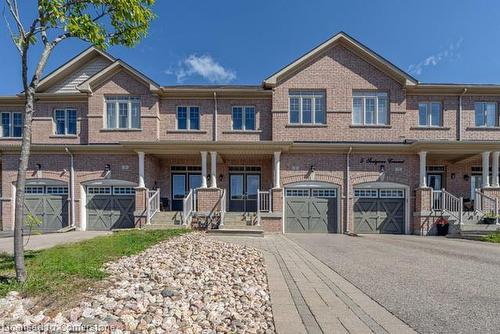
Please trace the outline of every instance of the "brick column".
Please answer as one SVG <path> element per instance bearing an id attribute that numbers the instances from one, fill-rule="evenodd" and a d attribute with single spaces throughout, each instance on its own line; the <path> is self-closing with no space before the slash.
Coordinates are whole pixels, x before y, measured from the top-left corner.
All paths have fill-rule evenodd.
<path id="1" fill-rule="evenodd" d="M 135 201 L 134 222 L 136 227 L 143 227 L 147 222 L 147 200 L 148 189 L 144 187 L 136 187 L 135 190 Z"/>
<path id="2" fill-rule="evenodd" d="M 283 210 L 283 189 L 281 188 L 273 188 L 272 190 L 271 188 L 272 204 L 272 212 L 275 213 L 281 213 Z"/>
<path id="3" fill-rule="evenodd" d="M 422 187 L 417 189 L 416 188 L 415 201 L 415 211 L 413 215 L 413 223 L 412 230 L 414 234 L 423 235 L 427 235 L 433 226 L 435 220 L 432 216 L 432 188 L 428 187 Z"/>
<path id="4" fill-rule="evenodd" d="M 220 210 L 220 203 L 218 203 L 219 199 L 221 195 L 221 189 L 217 188 L 200 188 L 196 190 L 197 210 L 199 212 L 206 213 L 210 213 L 214 207 L 216 211 Z"/>

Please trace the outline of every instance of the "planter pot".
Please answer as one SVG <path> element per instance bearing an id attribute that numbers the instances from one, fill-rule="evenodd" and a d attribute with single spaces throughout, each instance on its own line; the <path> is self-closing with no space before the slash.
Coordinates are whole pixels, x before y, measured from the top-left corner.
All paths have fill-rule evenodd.
<path id="1" fill-rule="evenodd" d="M 436 226 L 437 230 L 437 234 L 440 236 L 446 236 L 448 233 L 449 228 L 449 224 L 437 224 Z"/>
<path id="2" fill-rule="evenodd" d="M 483 217 L 482 223 L 485 224 L 496 224 L 496 218 L 489 217 L 485 217 L 484 219 Z"/>

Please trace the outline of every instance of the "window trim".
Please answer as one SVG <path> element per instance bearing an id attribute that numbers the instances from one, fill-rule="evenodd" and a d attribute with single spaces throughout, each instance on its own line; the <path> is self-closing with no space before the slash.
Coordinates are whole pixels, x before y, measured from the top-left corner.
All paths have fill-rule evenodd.
<path id="1" fill-rule="evenodd" d="M 233 105 L 231 109 L 231 127 L 232 131 L 250 132 L 258 130 L 257 129 L 257 113 L 255 105 Z M 235 129 L 234 126 L 234 109 L 236 108 L 241 108 L 242 110 L 242 128 L 240 129 Z M 254 116 L 253 121 L 253 129 L 247 129 L 246 126 L 246 120 L 247 108 L 252 108 Z"/>
<path id="2" fill-rule="evenodd" d="M 22 112 L 18 111 L 1 111 L 0 114 L 0 123 L 1 129 L 0 134 L 0 138 L 7 139 L 18 139 L 22 138 L 23 129 L 24 123 L 24 117 Z M 14 114 L 18 114 L 21 115 L 21 135 L 19 136 L 15 136 L 13 135 L 14 131 Z M 7 136 L 3 136 L 3 114 L 9 114 L 9 135 Z"/>
<path id="3" fill-rule="evenodd" d="M 494 101 L 474 101 L 474 127 L 479 128 L 495 128 L 499 126 L 499 124 L 498 103 Z M 483 125 L 477 125 L 476 120 L 476 113 L 477 111 L 475 106 L 479 104 L 485 105 L 487 104 L 491 104 L 495 105 L 495 114 L 494 118 L 495 124 L 491 126 L 492 125 L 489 125 L 485 122 Z M 486 122 L 485 114 L 486 109 L 484 109 L 483 111 L 482 109 L 484 119 Z"/>
<path id="4" fill-rule="evenodd" d="M 326 99 L 326 94 L 325 90 L 290 90 L 288 93 L 288 125 L 295 126 L 321 126 L 327 124 Z M 304 97 L 312 98 L 311 107 L 311 122 L 303 122 L 303 103 L 302 101 Z M 292 122 L 291 117 L 291 97 L 295 97 L 299 98 L 299 122 Z M 320 95 L 323 100 L 323 106 L 324 122 L 318 122 L 316 119 L 316 100 Z"/>
<path id="5" fill-rule="evenodd" d="M 351 121 L 353 126 L 370 127 L 390 126 L 390 100 L 388 92 L 380 91 L 354 91 L 352 95 L 352 99 L 351 103 L 352 111 Z M 366 123 L 366 98 L 375 99 L 375 108 L 374 115 L 375 123 Z M 354 108 L 354 102 L 355 98 L 361 98 L 363 102 L 362 116 L 361 123 L 356 123 L 354 120 L 355 113 Z M 386 100 L 386 123 L 379 123 L 379 98 L 383 96 Z"/>
<path id="6" fill-rule="evenodd" d="M 443 127 L 443 106 L 442 102 L 437 100 L 432 100 L 434 101 L 424 101 L 418 102 L 418 127 L 423 128 L 439 128 Z M 438 125 L 433 125 L 432 122 L 432 105 L 434 104 L 439 104 L 440 108 L 440 121 Z M 421 126 L 420 121 L 420 105 L 424 105 L 425 104 L 426 106 L 426 124 Z"/>
<path id="7" fill-rule="evenodd" d="M 78 112 L 76 108 L 68 107 L 66 108 L 55 108 L 53 111 L 53 134 L 57 136 L 76 136 L 78 133 Z M 57 133 L 57 127 L 56 114 L 59 110 L 64 112 L 64 133 Z M 69 111 L 75 111 L 76 116 L 75 119 L 75 133 L 68 133 L 69 118 L 68 113 L 69 115 Z"/>
<path id="8" fill-rule="evenodd" d="M 178 131 L 199 132 L 201 128 L 201 114 L 200 110 L 201 110 L 200 106 L 196 105 L 178 105 L 176 108 L 176 130 Z M 191 123 L 190 114 L 191 108 L 197 108 L 198 110 L 198 128 L 191 128 Z M 179 128 L 179 108 L 186 108 L 186 128 L 184 129 Z"/>
<path id="9" fill-rule="evenodd" d="M 104 126 L 103 128 L 107 130 L 121 131 L 134 130 L 142 130 L 142 99 L 140 96 L 130 95 L 131 96 L 123 95 L 106 95 L 104 98 L 104 107 L 105 113 L 103 118 Z M 119 104 L 127 101 L 128 108 L 127 115 L 128 119 L 127 123 L 127 127 L 120 127 L 119 112 Z M 139 104 L 139 112 L 138 127 L 132 127 L 132 100 L 137 100 Z M 114 102 L 115 106 L 115 127 L 108 127 L 108 111 L 107 106 L 109 102 Z"/>

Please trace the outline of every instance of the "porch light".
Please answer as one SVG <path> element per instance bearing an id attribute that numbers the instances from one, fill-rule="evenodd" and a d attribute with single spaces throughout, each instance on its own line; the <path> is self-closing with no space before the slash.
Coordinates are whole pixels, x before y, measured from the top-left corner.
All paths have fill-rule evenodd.
<path id="1" fill-rule="evenodd" d="M 455 173 L 451 173 L 451 179 L 455 179 L 455 175 L 456 177 Z"/>
<path id="2" fill-rule="evenodd" d="M 106 164 L 105 167 L 104 171 L 106 172 L 106 173 L 111 171 L 111 167 L 110 164 Z"/>
<path id="3" fill-rule="evenodd" d="M 312 173 L 316 171 L 314 170 L 316 170 L 314 165 L 310 165 L 310 172 Z"/>
<path id="4" fill-rule="evenodd" d="M 467 175 L 464 175 L 464 179 L 465 181 L 469 181 L 469 177 L 470 179 L 469 175 L 465 174 Z"/>
<path id="5" fill-rule="evenodd" d="M 36 164 L 37 171 L 41 171 L 42 169 L 42 165 L 39 163 Z"/>
<path id="6" fill-rule="evenodd" d="M 219 181 L 222 182 L 224 177 L 223 173 L 222 175 L 221 173 L 219 176 Z"/>
<path id="7" fill-rule="evenodd" d="M 385 165 L 380 165 L 380 174 L 386 173 L 385 172 Z"/>

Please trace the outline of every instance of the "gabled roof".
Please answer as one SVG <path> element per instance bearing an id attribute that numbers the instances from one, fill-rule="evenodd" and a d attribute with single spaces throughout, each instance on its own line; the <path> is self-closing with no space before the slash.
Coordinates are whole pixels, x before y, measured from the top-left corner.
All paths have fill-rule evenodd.
<path id="1" fill-rule="evenodd" d="M 108 53 L 91 46 L 50 73 L 41 80 L 38 87 L 38 91 L 43 91 L 49 87 L 52 84 L 65 77 L 78 68 L 92 59 L 98 56 L 103 57 L 113 63 L 116 59 Z"/>
<path id="2" fill-rule="evenodd" d="M 92 88 L 97 84 L 102 82 L 106 79 L 122 70 L 124 70 L 147 85 L 151 91 L 156 93 L 160 91 L 160 86 L 155 82 L 123 61 L 119 59 L 114 61 L 111 65 L 105 68 L 76 87 L 82 92 L 92 93 Z"/>
<path id="3" fill-rule="evenodd" d="M 276 85 L 278 78 L 302 65 L 305 62 L 316 56 L 336 43 L 342 43 L 350 49 L 355 52 L 367 61 L 375 66 L 385 73 L 389 74 L 400 82 L 405 85 L 414 85 L 418 83 L 416 79 L 392 63 L 349 35 L 344 32 L 339 32 L 328 40 L 322 43 L 302 56 L 270 76 L 263 81 L 264 86 L 272 87 Z"/>

